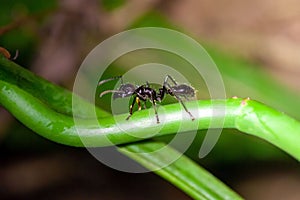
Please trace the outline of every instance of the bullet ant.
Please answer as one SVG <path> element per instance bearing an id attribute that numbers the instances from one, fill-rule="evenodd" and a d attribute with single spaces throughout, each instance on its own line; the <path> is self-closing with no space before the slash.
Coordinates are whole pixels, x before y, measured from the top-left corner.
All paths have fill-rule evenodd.
<path id="1" fill-rule="evenodd" d="M 192 120 L 195 119 L 187 108 L 182 100 L 182 97 L 189 101 L 189 97 L 195 97 L 195 92 L 194 88 L 188 85 L 184 84 L 179 84 L 169 75 L 167 75 L 164 80 L 162 87 L 156 93 L 155 89 L 151 88 L 148 82 L 144 85 L 139 86 L 135 86 L 130 83 L 123 83 L 122 76 L 118 76 L 103 80 L 98 83 L 98 86 L 110 81 L 114 80 L 121 79 L 121 83 L 120 87 L 116 90 L 109 90 L 103 91 L 100 95 L 100 99 L 104 95 L 109 93 L 113 93 L 113 99 L 119 98 L 123 98 L 133 96 L 134 98 L 130 106 L 129 115 L 126 119 L 127 121 L 132 116 L 133 112 L 133 107 L 137 102 L 138 106 L 138 110 L 141 110 L 141 101 L 145 102 L 144 103 L 144 109 L 145 107 L 145 103 L 148 99 L 152 104 L 155 112 L 156 118 L 157 123 L 160 123 L 159 118 L 157 112 L 156 101 L 161 102 L 164 98 L 166 94 L 168 94 L 176 98 L 178 102 L 180 102 L 184 109 L 188 113 Z M 170 80 L 174 84 L 170 86 Z"/>

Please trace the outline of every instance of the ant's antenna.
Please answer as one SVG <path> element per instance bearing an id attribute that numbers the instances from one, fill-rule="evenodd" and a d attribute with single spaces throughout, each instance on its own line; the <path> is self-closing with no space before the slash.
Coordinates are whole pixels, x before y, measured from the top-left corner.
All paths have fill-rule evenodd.
<path id="1" fill-rule="evenodd" d="M 99 86 L 107 82 L 118 79 L 121 79 L 121 84 L 123 84 L 123 81 L 122 76 L 117 76 L 115 77 L 114 77 L 100 81 L 98 84 L 98 86 Z"/>
<path id="2" fill-rule="evenodd" d="M 100 99 L 103 95 L 110 93 L 126 93 L 124 91 L 116 90 L 108 90 L 103 92 L 99 95 Z"/>

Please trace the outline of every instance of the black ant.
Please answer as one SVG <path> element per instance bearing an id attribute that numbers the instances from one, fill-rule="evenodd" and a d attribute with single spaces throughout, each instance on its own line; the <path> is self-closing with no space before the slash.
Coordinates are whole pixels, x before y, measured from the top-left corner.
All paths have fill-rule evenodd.
<path id="1" fill-rule="evenodd" d="M 183 101 L 182 102 L 182 97 L 189 101 L 189 97 L 195 97 L 195 92 L 194 88 L 185 84 L 178 84 L 171 76 L 167 75 L 162 86 L 157 93 L 154 89 L 150 87 L 148 82 L 144 85 L 139 86 L 135 86 L 129 83 L 124 84 L 123 81 L 122 76 L 118 76 L 103 80 L 98 83 L 98 87 L 99 86 L 107 82 L 112 80 L 121 79 L 121 84 L 118 90 L 109 90 L 103 91 L 100 95 L 100 99 L 104 95 L 108 93 L 113 93 L 113 99 L 119 98 L 123 98 L 131 96 L 135 96 L 130 106 L 129 115 L 126 119 L 128 121 L 133 113 L 133 107 L 137 102 L 138 106 L 138 110 L 141 110 L 141 104 L 140 100 L 144 101 L 144 108 L 146 108 L 145 104 L 146 100 L 150 100 L 153 106 L 155 112 L 157 123 L 159 123 L 159 118 L 157 113 L 156 102 L 157 101 L 161 102 L 165 96 L 165 93 L 175 97 L 182 105 L 193 121 L 195 119 L 188 109 L 186 107 Z M 173 84 L 172 86 L 168 83 L 169 79 Z"/>

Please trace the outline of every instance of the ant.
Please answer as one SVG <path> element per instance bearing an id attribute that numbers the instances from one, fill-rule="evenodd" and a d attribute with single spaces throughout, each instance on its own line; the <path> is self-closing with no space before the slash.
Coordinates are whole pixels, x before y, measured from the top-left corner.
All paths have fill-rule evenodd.
<path id="1" fill-rule="evenodd" d="M 195 97 L 195 92 L 194 88 L 185 84 L 179 84 L 169 75 L 167 75 L 164 80 L 164 82 L 161 88 L 160 87 L 158 93 L 152 88 L 150 87 L 147 81 L 145 85 L 137 86 L 132 85 L 134 84 L 128 83 L 124 84 L 123 81 L 122 76 L 118 76 L 103 80 L 98 83 L 98 86 L 110 81 L 118 79 L 121 79 L 121 84 L 118 90 L 109 90 L 103 91 L 100 95 L 100 99 L 104 95 L 108 93 L 113 93 L 113 99 L 119 98 L 123 98 L 131 96 L 135 96 L 130 106 L 129 115 L 126 119 L 127 121 L 132 116 L 133 112 L 133 107 L 137 102 L 138 106 L 138 110 L 141 110 L 141 101 L 145 102 L 144 103 L 144 108 L 146 108 L 145 103 L 148 99 L 152 104 L 155 112 L 156 118 L 157 123 L 160 123 L 159 118 L 157 113 L 156 102 L 161 102 L 164 98 L 166 94 L 168 94 L 176 98 L 182 105 L 193 121 L 195 119 L 187 108 L 182 100 L 182 97 L 189 101 L 189 97 Z M 172 87 L 169 83 L 169 79 L 173 83 Z"/>

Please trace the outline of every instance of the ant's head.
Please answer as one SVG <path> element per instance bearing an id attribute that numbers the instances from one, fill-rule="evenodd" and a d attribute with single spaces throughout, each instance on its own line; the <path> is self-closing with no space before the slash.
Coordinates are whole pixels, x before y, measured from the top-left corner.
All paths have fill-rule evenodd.
<path id="1" fill-rule="evenodd" d="M 121 79 L 121 85 L 119 89 L 115 90 L 108 90 L 104 91 L 100 94 L 100 98 L 101 97 L 106 94 L 111 93 L 113 93 L 113 99 L 119 98 L 123 98 L 131 96 L 134 92 L 135 92 L 136 88 L 135 86 L 129 83 L 125 84 L 123 84 L 123 81 L 122 76 L 117 76 L 115 77 L 114 77 L 100 81 L 98 84 L 98 86 L 99 86 L 107 82 L 118 79 Z"/>
<path id="2" fill-rule="evenodd" d="M 119 98 L 123 98 L 131 96 L 135 91 L 136 90 L 135 86 L 129 83 L 125 84 L 122 84 L 118 90 L 114 92 L 113 99 Z"/>

